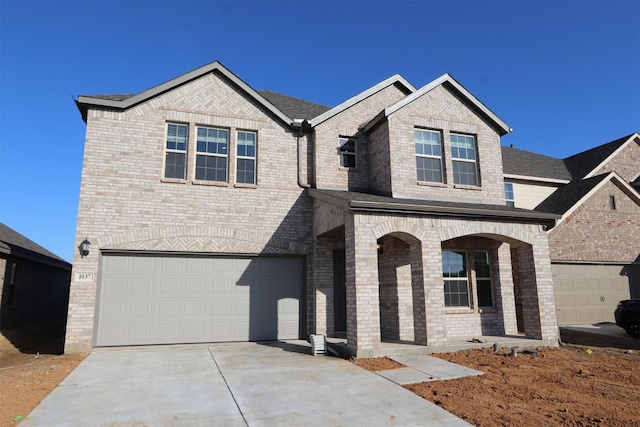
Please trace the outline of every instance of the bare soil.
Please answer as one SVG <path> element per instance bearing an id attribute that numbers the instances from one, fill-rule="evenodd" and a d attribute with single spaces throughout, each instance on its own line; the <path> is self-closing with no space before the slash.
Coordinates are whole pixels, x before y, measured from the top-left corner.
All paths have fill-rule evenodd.
<path id="1" fill-rule="evenodd" d="M 15 426 L 35 408 L 88 354 L 78 353 L 67 355 L 62 354 L 64 346 L 64 322 L 52 322 L 52 323 L 35 325 L 21 330 L 3 330 L 0 335 L 0 426 Z"/>
<path id="2" fill-rule="evenodd" d="M 568 331 L 563 331 L 562 338 L 565 343 L 577 342 L 558 348 L 537 348 L 537 354 L 519 354 L 515 357 L 510 356 L 510 349 L 504 348 L 495 353 L 492 349 L 472 350 L 432 355 L 448 361 L 482 371 L 485 375 L 454 380 L 416 383 L 404 387 L 476 426 L 640 426 L 640 339 L 636 342 L 593 334 Z M 383 365 L 393 369 L 393 365 L 382 359 L 358 359 L 357 364 L 365 368 L 372 366 L 379 371 Z"/>

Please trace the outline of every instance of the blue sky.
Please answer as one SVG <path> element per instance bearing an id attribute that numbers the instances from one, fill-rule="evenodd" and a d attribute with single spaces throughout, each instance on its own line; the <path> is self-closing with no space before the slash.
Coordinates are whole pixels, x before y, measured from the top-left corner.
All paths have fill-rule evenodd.
<path id="1" fill-rule="evenodd" d="M 147 1 L 45 1 L 41 2 L 0 0 L 0 221 L 67 260 L 72 262 L 85 130 L 85 126 L 72 99 L 79 95 L 137 93 L 217 59 L 255 89 L 266 89 L 330 106 L 334 106 L 397 72 L 419 88 L 447 71 L 515 130 L 501 141 L 525 150 L 562 158 L 640 130 L 640 1 L 410 1 L 281 2 Z"/>

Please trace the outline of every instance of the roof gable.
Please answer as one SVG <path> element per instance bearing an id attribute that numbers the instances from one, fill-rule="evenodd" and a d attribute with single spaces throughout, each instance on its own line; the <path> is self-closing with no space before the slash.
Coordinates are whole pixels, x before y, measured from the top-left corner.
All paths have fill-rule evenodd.
<path id="1" fill-rule="evenodd" d="M 22 257 L 32 259 L 36 261 L 54 265 L 64 268 L 70 269 L 71 265 L 56 255 L 4 224 L 0 222 L 0 252 L 7 253 L 18 257 Z"/>
<path id="2" fill-rule="evenodd" d="M 612 182 L 627 194 L 636 204 L 640 205 L 640 194 L 636 191 L 628 184 L 615 172 L 607 173 L 573 182 L 562 187 L 557 190 L 535 208 L 534 210 L 553 213 L 563 216 L 558 222 L 562 221 L 599 190 L 608 182 Z"/>
<path id="3" fill-rule="evenodd" d="M 374 127 L 382 120 L 425 94 L 442 85 L 455 91 L 469 106 L 495 126 L 501 136 L 509 133 L 512 129 L 503 121 L 459 83 L 451 76 L 447 73 L 436 79 L 392 105 L 388 107 L 367 123 L 360 127 L 365 133 Z"/>
<path id="4" fill-rule="evenodd" d="M 592 177 L 598 169 L 612 158 L 629 144 L 633 142 L 640 144 L 640 136 L 637 132 L 632 134 L 566 158 L 564 160 L 565 165 L 571 174 L 574 180 Z"/>
<path id="5" fill-rule="evenodd" d="M 104 109 L 125 110 L 201 77 L 212 72 L 217 72 L 221 74 L 258 103 L 277 117 L 284 122 L 290 125 L 293 123 L 293 119 L 286 114 L 221 64 L 218 60 L 210 63 L 161 84 L 134 95 L 91 95 L 79 96 L 75 102 L 82 115 L 83 120 L 86 122 L 88 109 L 92 107 Z"/>
<path id="6" fill-rule="evenodd" d="M 310 123 L 312 127 L 314 127 L 349 108 L 365 99 L 386 88 L 392 85 L 399 86 L 406 94 L 415 92 L 415 87 L 408 82 L 408 81 L 398 74 L 397 74 L 389 78 L 345 101 L 333 108 L 314 118 Z"/>

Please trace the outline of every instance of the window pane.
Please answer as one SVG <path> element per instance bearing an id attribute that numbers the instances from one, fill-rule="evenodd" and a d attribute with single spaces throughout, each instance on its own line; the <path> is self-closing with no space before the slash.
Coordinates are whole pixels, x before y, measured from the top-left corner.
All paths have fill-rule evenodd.
<path id="1" fill-rule="evenodd" d="M 454 178 L 454 184 L 477 186 L 476 167 L 475 162 L 471 162 L 453 161 L 452 166 Z"/>
<path id="2" fill-rule="evenodd" d="M 169 152 L 166 153 L 165 166 L 165 177 L 170 178 L 185 179 L 186 161 L 186 153 L 177 153 Z"/>
<path id="3" fill-rule="evenodd" d="M 251 159 L 238 159 L 237 178 L 237 183 L 255 184 L 255 173 L 254 169 L 255 165 L 255 160 Z"/>
<path id="4" fill-rule="evenodd" d="M 442 269 L 444 277 L 467 277 L 466 266 L 465 253 L 463 252 L 443 251 L 442 256 Z"/>
<path id="5" fill-rule="evenodd" d="M 355 154 L 343 153 L 341 156 L 340 166 L 343 167 L 350 168 L 354 168 L 356 167 Z"/>
<path id="6" fill-rule="evenodd" d="M 435 182 L 442 183 L 442 176 L 441 163 L 440 159 L 431 158 L 425 157 L 416 157 L 417 180 L 424 182 Z"/>
<path id="7" fill-rule="evenodd" d="M 199 155 L 196 158 L 196 179 L 201 180 L 221 182 L 227 182 L 227 161 L 226 157 Z"/>
<path id="8" fill-rule="evenodd" d="M 169 124 L 167 126 L 167 135 L 166 148 L 172 150 L 186 150 L 188 129 L 187 125 Z"/>
<path id="9" fill-rule="evenodd" d="M 416 129 L 414 133 L 415 146 L 416 154 L 435 156 L 441 156 L 441 150 L 440 133 L 435 131 L 431 131 Z"/>

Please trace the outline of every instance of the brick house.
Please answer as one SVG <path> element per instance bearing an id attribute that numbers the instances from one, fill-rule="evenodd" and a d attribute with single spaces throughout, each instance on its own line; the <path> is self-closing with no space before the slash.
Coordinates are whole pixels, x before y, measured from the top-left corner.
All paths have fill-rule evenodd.
<path id="1" fill-rule="evenodd" d="M 89 254 L 75 256 L 66 342 L 66 352 L 101 346 L 306 338 L 307 333 L 345 334 L 349 351 L 360 356 L 373 355 L 384 340 L 438 347 L 455 337 L 517 334 L 520 328 L 526 336 L 555 344 L 558 339 L 548 241 L 545 230 L 559 216 L 505 205 L 500 137 L 511 128 L 447 73 L 418 90 L 397 74 L 331 108 L 267 91 L 256 91 L 217 61 L 138 94 L 80 96 L 76 102 L 87 127 L 76 238 L 78 244 L 87 237 L 91 244 Z"/>
<path id="2" fill-rule="evenodd" d="M 559 324 L 589 324 L 614 321 L 613 313 L 619 299 L 640 298 L 640 169 L 640 135 L 635 133 L 564 159 L 557 159 L 507 147 L 502 147 L 506 189 L 515 206 L 553 213 L 561 216 L 555 225 L 548 231 Z"/>

